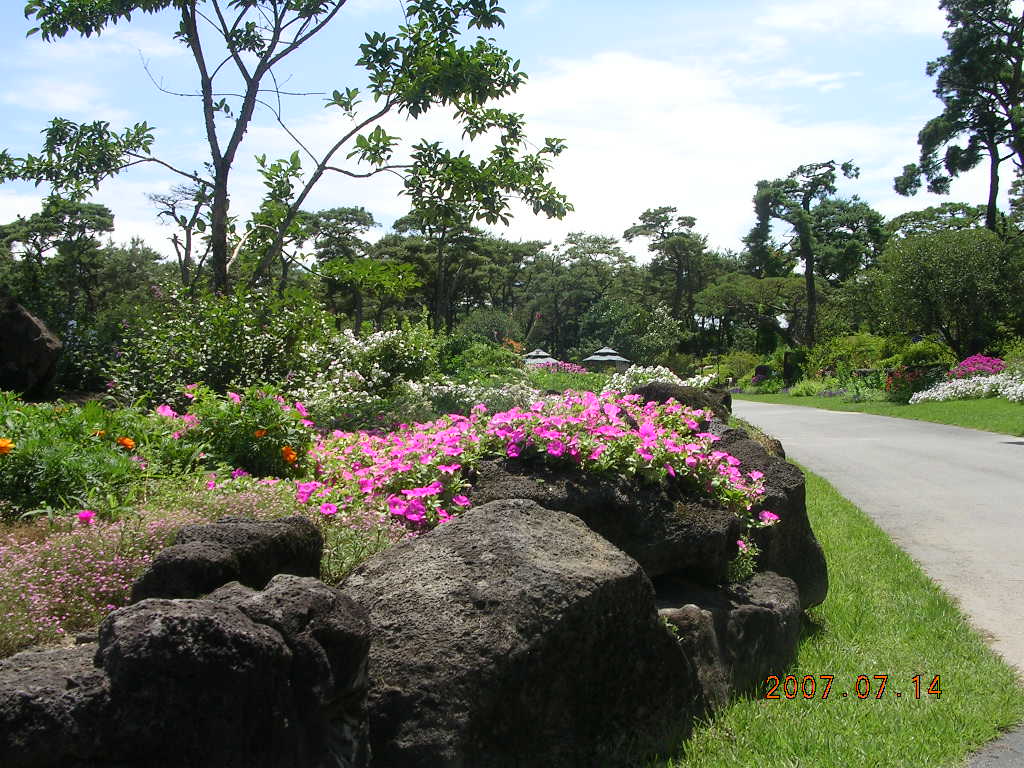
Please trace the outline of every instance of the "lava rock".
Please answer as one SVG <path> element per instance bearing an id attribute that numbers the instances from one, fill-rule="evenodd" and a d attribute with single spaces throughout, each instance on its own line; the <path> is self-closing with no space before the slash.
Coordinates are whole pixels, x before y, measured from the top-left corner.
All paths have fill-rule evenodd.
<path id="1" fill-rule="evenodd" d="M 725 427 L 719 422 L 713 422 L 708 430 L 722 437 L 715 446 L 741 460 L 740 468 L 744 473 L 754 470 L 763 472 L 766 495 L 762 502 L 753 509 L 755 514 L 764 509 L 770 510 L 779 516 L 779 521 L 770 527 L 754 529 L 752 538 L 762 552 L 758 560 L 758 570 L 772 571 L 792 579 L 799 587 L 802 608 L 806 609 L 824 601 L 828 590 L 828 576 L 825 558 L 820 544 L 814 534 L 807 516 L 804 477 L 799 468 L 778 457 L 770 456 L 761 445 L 747 437 L 744 431 Z"/>
<path id="2" fill-rule="evenodd" d="M 727 420 L 731 411 L 732 402 L 731 394 L 723 390 L 707 390 L 694 387 L 684 386 L 666 381 L 654 381 L 636 388 L 630 393 L 640 395 L 645 402 L 665 403 L 670 399 L 688 407 L 713 412 L 716 418 L 723 420 Z"/>
<path id="3" fill-rule="evenodd" d="M 511 498 L 529 499 L 546 508 L 570 513 L 627 554 L 637 560 L 650 578 L 667 573 L 682 572 L 695 581 L 712 585 L 726 581 L 729 561 L 736 555 L 736 541 L 741 533 L 740 521 L 733 513 L 713 505 L 710 500 L 690 498 L 673 486 L 652 485 L 614 475 L 585 474 L 568 470 L 553 470 L 537 464 L 512 460 L 483 461 L 477 467 L 468 496 L 475 505 Z"/>
<path id="4" fill-rule="evenodd" d="M 0 389 L 16 392 L 28 397 L 39 397 L 49 388 L 56 374 L 56 365 L 64 345 L 44 323 L 10 297 L 0 295 L 0 353 Z"/>
<path id="5" fill-rule="evenodd" d="M 505 500 L 484 505 L 417 538 L 386 551 L 353 570 L 341 589 L 369 612 L 373 629 L 370 657 L 370 727 L 374 765 L 409 767 L 575 766 L 622 765 L 652 749 L 675 750 L 684 731 L 707 706 L 693 665 L 657 618 L 652 585 L 638 564 L 573 517 L 524 500 Z"/>
<path id="6" fill-rule="evenodd" d="M 274 575 L 281 573 L 318 577 L 323 547 L 323 537 L 315 525 L 305 517 L 294 516 L 283 520 L 262 521 L 240 518 L 225 518 L 213 524 L 184 526 L 179 532 L 173 545 L 158 553 L 148 568 L 133 584 L 131 598 L 133 602 L 149 598 L 193 598 L 206 594 L 229 581 L 236 581 L 255 589 L 262 589 Z"/>
<path id="7" fill-rule="evenodd" d="M 705 696 L 714 708 L 723 706 L 734 692 L 751 692 L 764 683 L 768 675 L 782 673 L 794 658 L 799 637 L 801 609 L 798 588 L 792 580 L 770 572 L 761 572 L 746 581 L 715 590 L 671 577 L 657 582 L 659 615 L 674 627 L 681 647 L 695 663 Z"/>

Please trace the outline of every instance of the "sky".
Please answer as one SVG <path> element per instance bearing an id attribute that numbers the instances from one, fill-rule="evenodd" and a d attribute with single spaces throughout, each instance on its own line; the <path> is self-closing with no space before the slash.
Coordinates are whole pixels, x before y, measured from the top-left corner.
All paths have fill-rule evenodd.
<path id="1" fill-rule="evenodd" d="M 925 64 L 944 53 L 945 20 L 936 0 L 634 0 L 505 0 L 505 29 L 488 32 L 519 61 L 530 79 L 501 105 L 526 115 L 529 137 L 538 146 L 548 135 L 564 139 L 568 149 L 555 160 L 549 177 L 576 209 L 563 220 L 549 220 L 517 205 L 510 227 L 490 230 L 513 240 L 537 239 L 557 243 L 572 231 L 619 237 L 648 207 L 669 206 L 697 219 L 696 227 L 716 248 L 737 249 L 754 222 L 752 198 L 757 180 L 781 178 L 802 163 L 852 160 L 861 168 L 859 179 L 840 181 L 840 196 L 858 195 L 887 216 L 948 201 L 985 202 L 988 176 L 982 167 L 954 181 L 950 196 L 901 197 L 892 190 L 892 178 L 918 157 L 917 132 L 942 110 Z M 21 15 L 22 3 L 8 2 L 0 10 L 0 146 L 17 155 L 40 151 L 43 129 L 54 115 L 77 121 L 107 120 L 115 129 L 145 121 L 155 128 L 155 154 L 189 170 L 200 169 L 208 153 L 198 99 L 160 92 L 194 92 L 198 82 L 192 57 L 171 36 L 175 27 L 171 14 L 139 15 L 93 38 L 69 37 L 51 44 L 25 34 L 32 24 Z M 284 88 L 316 95 L 365 84 L 355 64 L 364 32 L 393 31 L 402 19 L 399 0 L 350 0 L 332 24 L 277 70 Z M 167 191 L 178 180 L 167 171 L 150 164 L 104 183 L 91 199 L 114 210 L 117 242 L 138 236 L 167 254 L 172 228 L 160 223 L 146 194 Z M 365 206 L 382 225 L 376 235 L 409 210 L 398 180 L 387 174 L 367 180 L 325 177 L 307 202 L 306 210 L 355 205 Z M 287 157 L 295 147 L 266 110 L 260 110 L 244 141 L 232 174 L 232 212 L 241 215 L 255 207 L 263 194 L 254 156 Z M 345 117 L 323 107 L 323 96 L 289 97 L 284 104 L 288 125 L 315 153 L 348 127 Z M 411 141 L 426 137 L 460 149 L 460 138 L 447 114 L 436 112 L 412 123 L 388 118 L 384 129 Z M 47 189 L 12 183 L 0 185 L 0 222 L 36 212 Z M 642 259 L 642 242 L 628 247 Z"/>

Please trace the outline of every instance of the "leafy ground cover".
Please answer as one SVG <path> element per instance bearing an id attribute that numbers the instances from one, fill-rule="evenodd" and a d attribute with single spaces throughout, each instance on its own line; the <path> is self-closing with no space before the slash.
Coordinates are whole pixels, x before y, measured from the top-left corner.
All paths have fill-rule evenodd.
<path id="1" fill-rule="evenodd" d="M 847 402 L 836 398 L 810 397 L 798 397 L 783 394 L 765 395 L 733 394 L 734 399 L 844 411 L 852 411 L 939 423 L 1018 436 L 1024 435 L 1024 406 L 1001 398 L 992 398 L 908 404 L 884 401 Z"/>
<path id="2" fill-rule="evenodd" d="M 801 685 L 806 677 L 815 680 L 814 698 L 787 697 L 780 685 L 778 701 L 763 698 L 767 690 L 739 699 L 696 730 L 679 758 L 658 765 L 670 768 L 699 768 L 726 765 L 742 768 L 815 766 L 819 768 L 867 768 L 881 765 L 960 766 L 966 755 L 1024 718 L 1024 688 L 1012 669 L 989 649 L 952 602 L 866 515 L 840 496 L 827 482 L 804 469 L 807 479 L 808 514 L 828 560 L 831 579 L 828 600 L 808 613 L 796 661 L 788 673 Z M 834 677 L 828 697 L 823 699 L 825 675 Z M 881 681 L 875 675 L 887 675 L 887 687 L 879 699 Z M 858 676 L 865 676 L 859 687 L 865 699 L 855 693 Z M 939 694 L 927 692 L 936 676 Z M 920 698 L 915 697 L 915 676 L 919 676 Z"/>

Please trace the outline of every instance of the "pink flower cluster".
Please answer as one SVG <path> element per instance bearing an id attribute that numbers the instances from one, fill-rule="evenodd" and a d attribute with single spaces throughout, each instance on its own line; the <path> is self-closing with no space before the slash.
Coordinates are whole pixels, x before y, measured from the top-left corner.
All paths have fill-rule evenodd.
<path id="1" fill-rule="evenodd" d="M 713 447 L 718 438 L 702 429 L 708 414 L 674 403 L 642 403 L 639 395 L 566 391 L 563 395 L 534 402 L 529 409 L 515 408 L 486 417 L 486 408 L 477 405 L 469 417 L 450 415 L 431 423 L 401 426 L 397 431 L 385 434 L 367 432 L 337 433 L 314 448 L 318 479 L 296 484 L 297 500 L 307 504 L 315 495 L 317 504 L 334 504 L 332 515 L 341 510 L 345 519 L 361 517 L 368 526 L 397 520 L 415 533 L 443 523 L 470 506 L 463 471 L 483 458 L 501 456 L 571 464 L 584 471 L 617 472 L 655 482 L 670 478 L 717 500 L 754 525 L 751 509 L 764 497 L 763 473 L 741 471 L 739 459 Z M 766 510 L 757 519 L 761 526 L 770 525 L 779 518 Z"/>
<path id="2" fill-rule="evenodd" d="M 954 379 L 985 375 L 992 375 L 1000 373 L 1005 369 L 1006 365 L 1002 359 L 978 354 L 965 359 L 947 373 L 947 378 Z"/>
<path id="3" fill-rule="evenodd" d="M 538 364 L 534 366 L 537 369 L 551 372 L 577 374 L 585 374 L 590 372 L 586 368 L 575 363 L 560 361 Z"/>

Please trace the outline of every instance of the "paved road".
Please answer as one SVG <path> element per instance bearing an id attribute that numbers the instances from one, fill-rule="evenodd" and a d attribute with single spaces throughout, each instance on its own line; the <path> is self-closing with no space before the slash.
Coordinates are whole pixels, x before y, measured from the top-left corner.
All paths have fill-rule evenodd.
<path id="1" fill-rule="evenodd" d="M 875 520 L 899 546 L 921 564 L 927 574 L 956 599 L 977 628 L 990 638 L 991 646 L 1024 674 L 1024 438 L 1020 438 L 937 424 L 865 414 L 735 400 L 733 412 L 781 441 L 789 457 L 829 480 L 837 490 Z"/>

